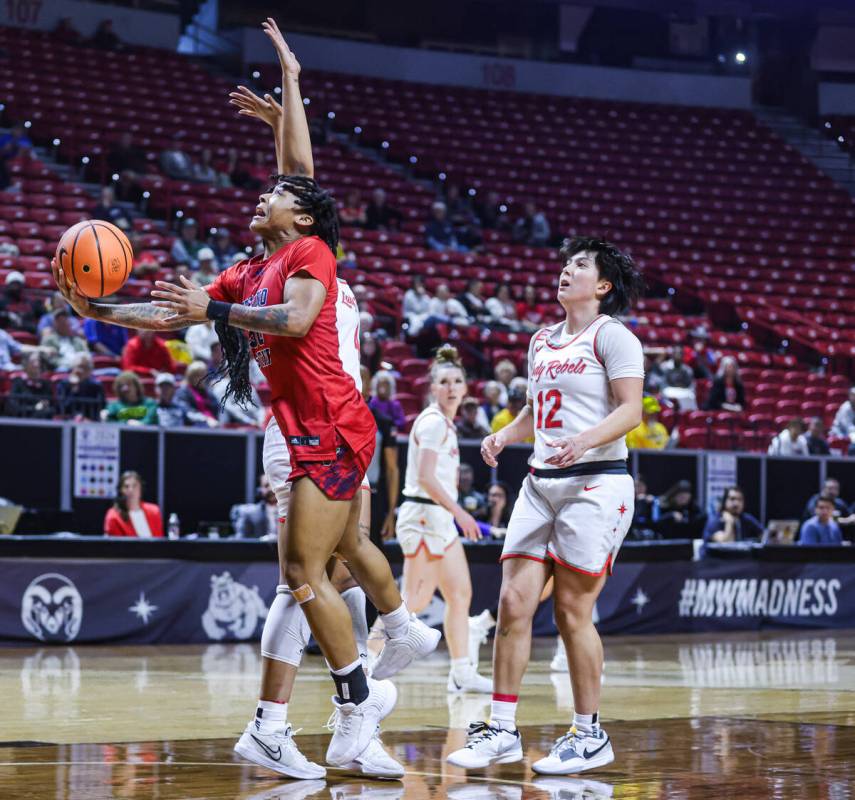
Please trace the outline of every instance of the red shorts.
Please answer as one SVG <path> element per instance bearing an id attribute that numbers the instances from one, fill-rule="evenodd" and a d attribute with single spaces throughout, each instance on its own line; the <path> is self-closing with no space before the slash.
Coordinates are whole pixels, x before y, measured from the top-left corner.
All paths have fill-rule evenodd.
<path id="1" fill-rule="evenodd" d="M 362 485 L 367 469 L 372 459 L 375 446 L 374 441 L 357 452 L 352 451 L 344 442 L 338 441 L 336 449 L 336 459 L 329 461 L 307 461 L 297 462 L 292 469 L 290 477 L 292 483 L 302 477 L 309 477 L 322 492 L 331 500 L 352 500 Z"/>

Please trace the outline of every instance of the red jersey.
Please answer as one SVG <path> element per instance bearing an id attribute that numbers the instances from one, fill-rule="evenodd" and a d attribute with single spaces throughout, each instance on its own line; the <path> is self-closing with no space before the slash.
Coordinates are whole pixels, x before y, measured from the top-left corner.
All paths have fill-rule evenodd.
<path id="1" fill-rule="evenodd" d="M 282 304 L 285 281 L 293 275 L 303 272 L 322 283 L 327 293 L 319 314 L 305 337 L 291 337 L 249 332 L 249 343 L 255 358 L 271 387 L 273 412 L 296 461 L 327 461 L 335 458 L 337 443 L 342 440 L 356 453 L 375 441 L 376 423 L 352 377 L 345 372 L 341 358 L 336 313 L 338 287 L 335 258 L 325 243 L 315 236 L 301 238 L 283 247 L 268 259 L 258 256 L 238 263 L 221 273 L 207 289 L 213 299 L 256 307 Z"/>

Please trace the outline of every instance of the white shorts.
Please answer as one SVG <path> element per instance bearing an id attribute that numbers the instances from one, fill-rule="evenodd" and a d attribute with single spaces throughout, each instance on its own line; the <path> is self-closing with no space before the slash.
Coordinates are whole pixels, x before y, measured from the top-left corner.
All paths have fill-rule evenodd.
<path id="1" fill-rule="evenodd" d="M 430 557 L 439 558 L 444 557 L 445 551 L 459 538 L 452 514 L 441 506 L 417 503 L 405 500 L 399 508 L 396 526 L 396 537 L 401 547 L 404 557 L 414 557 L 423 546 Z"/>
<path id="2" fill-rule="evenodd" d="M 287 517 L 291 485 L 290 478 L 292 468 L 289 448 L 275 418 L 272 415 L 265 432 L 262 455 L 262 462 L 264 471 L 277 498 L 277 513 L 280 522 L 284 522 Z M 366 475 L 361 486 L 363 490 L 370 491 L 370 485 Z"/>
<path id="3" fill-rule="evenodd" d="M 509 522 L 501 559 L 520 557 L 544 562 L 549 559 L 562 566 L 589 575 L 600 576 L 607 570 L 611 573 L 613 563 L 631 524 L 634 506 L 634 481 L 629 474 L 606 474 L 559 478 L 542 478 L 530 474 L 525 478 Z"/>

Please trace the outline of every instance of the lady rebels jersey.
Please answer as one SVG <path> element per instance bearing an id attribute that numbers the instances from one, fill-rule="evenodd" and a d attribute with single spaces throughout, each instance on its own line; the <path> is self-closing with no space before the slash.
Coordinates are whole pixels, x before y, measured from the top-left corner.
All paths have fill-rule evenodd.
<path id="1" fill-rule="evenodd" d="M 546 443 L 559 439 L 574 436 L 595 426 L 609 415 L 616 406 L 610 387 L 610 381 L 619 378 L 644 378 L 642 346 L 638 339 L 618 321 L 608 315 L 600 315 L 578 334 L 567 334 L 564 322 L 539 330 L 531 339 L 528 356 L 528 394 L 533 406 L 535 433 L 534 453 L 529 460 L 531 466 L 540 469 L 550 469 L 545 460 L 557 451 Z M 628 455 L 624 436 L 585 453 L 578 462 L 625 459 Z"/>
<path id="2" fill-rule="evenodd" d="M 248 332 L 248 336 L 253 355 L 271 387 L 273 411 L 295 461 L 325 461 L 335 459 L 338 436 L 355 453 L 374 443 L 376 424 L 345 364 L 358 373 L 358 354 L 344 359 L 337 321 L 337 308 L 340 292 L 334 256 L 325 243 L 315 236 L 301 238 L 283 247 L 268 259 L 256 257 L 239 263 L 221 273 L 207 290 L 213 299 L 253 306 L 269 306 L 282 303 L 285 282 L 301 271 L 322 283 L 327 293 L 317 318 L 304 338 Z M 358 321 L 353 332 L 353 349 L 358 345 Z"/>
<path id="3" fill-rule="evenodd" d="M 421 486 L 418 479 L 418 463 L 421 449 L 433 450 L 438 454 L 436 470 L 436 476 L 440 484 L 451 497 L 456 500 L 458 495 L 457 483 L 460 460 L 457 436 L 454 425 L 440 410 L 437 405 L 430 405 L 415 420 L 410 433 L 405 478 L 404 495 L 429 499 L 429 495 Z"/>

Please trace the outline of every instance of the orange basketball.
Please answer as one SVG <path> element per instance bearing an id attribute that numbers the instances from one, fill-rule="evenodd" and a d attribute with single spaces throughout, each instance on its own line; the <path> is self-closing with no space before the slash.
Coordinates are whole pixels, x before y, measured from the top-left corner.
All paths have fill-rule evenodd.
<path id="1" fill-rule="evenodd" d="M 88 220 L 77 223 L 64 233 L 57 247 L 56 258 L 68 281 L 77 285 L 81 293 L 90 298 L 102 297 L 117 292 L 130 277 L 133 263 L 133 252 L 129 241 L 121 230 L 109 222 L 98 220 Z"/>

